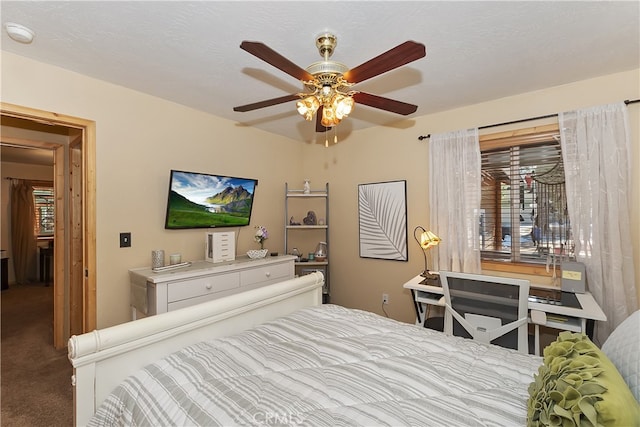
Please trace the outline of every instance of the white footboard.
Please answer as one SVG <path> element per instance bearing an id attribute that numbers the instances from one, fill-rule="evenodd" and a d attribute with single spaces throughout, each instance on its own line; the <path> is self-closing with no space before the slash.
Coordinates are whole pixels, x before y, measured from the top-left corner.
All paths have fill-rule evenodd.
<path id="1" fill-rule="evenodd" d="M 322 287 L 324 280 L 322 273 L 317 272 L 308 275 L 182 309 L 71 337 L 68 343 L 70 360 L 74 368 L 72 383 L 74 387 L 74 424 L 81 426 L 87 423 L 100 404 L 113 389 L 127 377 L 148 364 L 193 343 L 236 333 L 266 321 L 291 313 L 297 309 L 322 303 Z"/>

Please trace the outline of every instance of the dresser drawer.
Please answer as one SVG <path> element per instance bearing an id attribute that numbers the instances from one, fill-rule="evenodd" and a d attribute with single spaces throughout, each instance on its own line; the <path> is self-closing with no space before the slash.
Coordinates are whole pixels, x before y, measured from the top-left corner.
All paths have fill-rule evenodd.
<path id="1" fill-rule="evenodd" d="M 291 263 L 279 264 L 269 265 L 257 268 L 245 270 L 240 272 L 242 286 L 248 286 L 259 283 L 266 282 L 275 282 L 288 279 L 293 277 L 292 267 Z"/>
<path id="2" fill-rule="evenodd" d="M 159 273 L 147 268 L 129 270 L 130 275 L 132 319 L 135 320 L 140 313 L 147 316 L 155 315 L 209 301 L 290 279 L 294 277 L 294 257 L 289 255 L 270 257 L 257 261 L 251 260 L 247 257 L 218 264 L 212 262 L 213 254 L 205 260 L 192 262 L 191 265 Z M 222 234 L 222 245 L 216 244 L 216 248 L 225 249 L 224 243 L 232 244 L 223 233 L 207 233 L 206 253 L 214 247 L 213 234 Z M 229 254 L 234 257 L 233 250 Z"/>
<path id="3" fill-rule="evenodd" d="M 228 290 L 240 287 L 240 275 L 237 271 L 233 273 L 213 275 L 195 279 L 173 282 L 168 284 L 167 295 L 167 302 L 169 303 L 201 296 Z"/>

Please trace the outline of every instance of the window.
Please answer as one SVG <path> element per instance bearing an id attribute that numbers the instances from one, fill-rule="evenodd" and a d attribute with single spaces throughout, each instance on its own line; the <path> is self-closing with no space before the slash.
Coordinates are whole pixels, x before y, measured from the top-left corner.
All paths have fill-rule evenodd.
<path id="1" fill-rule="evenodd" d="M 482 178 L 481 193 L 480 233 L 481 257 L 483 261 L 544 264 L 549 261 L 559 263 L 560 257 L 572 258 L 574 248 L 567 208 L 563 164 L 557 124 L 513 132 L 483 136 L 480 141 Z"/>
<path id="2" fill-rule="evenodd" d="M 35 223 L 34 225 L 35 233 L 38 237 L 47 236 L 52 236 L 54 232 L 54 191 L 53 187 L 35 186 L 33 188 L 33 193 L 35 212 Z"/>

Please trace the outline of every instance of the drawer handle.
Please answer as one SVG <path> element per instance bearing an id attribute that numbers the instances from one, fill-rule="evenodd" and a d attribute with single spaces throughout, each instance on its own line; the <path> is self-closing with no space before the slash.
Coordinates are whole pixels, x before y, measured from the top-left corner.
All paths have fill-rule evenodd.
<path id="1" fill-rule="evenodd" d="M 211 290 L 212 289 L 212 285 L 209 283 L 208 282 L 205 286 L 205 287 L 207 290 Z"/>
<path id="2" fill-rule="evenodd" d="M 268 278 L 269 276 L 270 278 L 271 274 L 270 272 L 266 272 L 265 274 Z"/>

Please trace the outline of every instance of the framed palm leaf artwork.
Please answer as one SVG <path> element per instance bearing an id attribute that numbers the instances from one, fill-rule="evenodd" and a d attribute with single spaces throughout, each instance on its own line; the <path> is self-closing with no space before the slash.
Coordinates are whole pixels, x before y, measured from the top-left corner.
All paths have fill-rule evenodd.
<path id="1" fill-rule="evenodd" d="M 408 261 L 407 239 L 406 180 L 365 184 L 358 185 L 359 240 L 359 249 L 360 257 L 402 261 Z"/>

